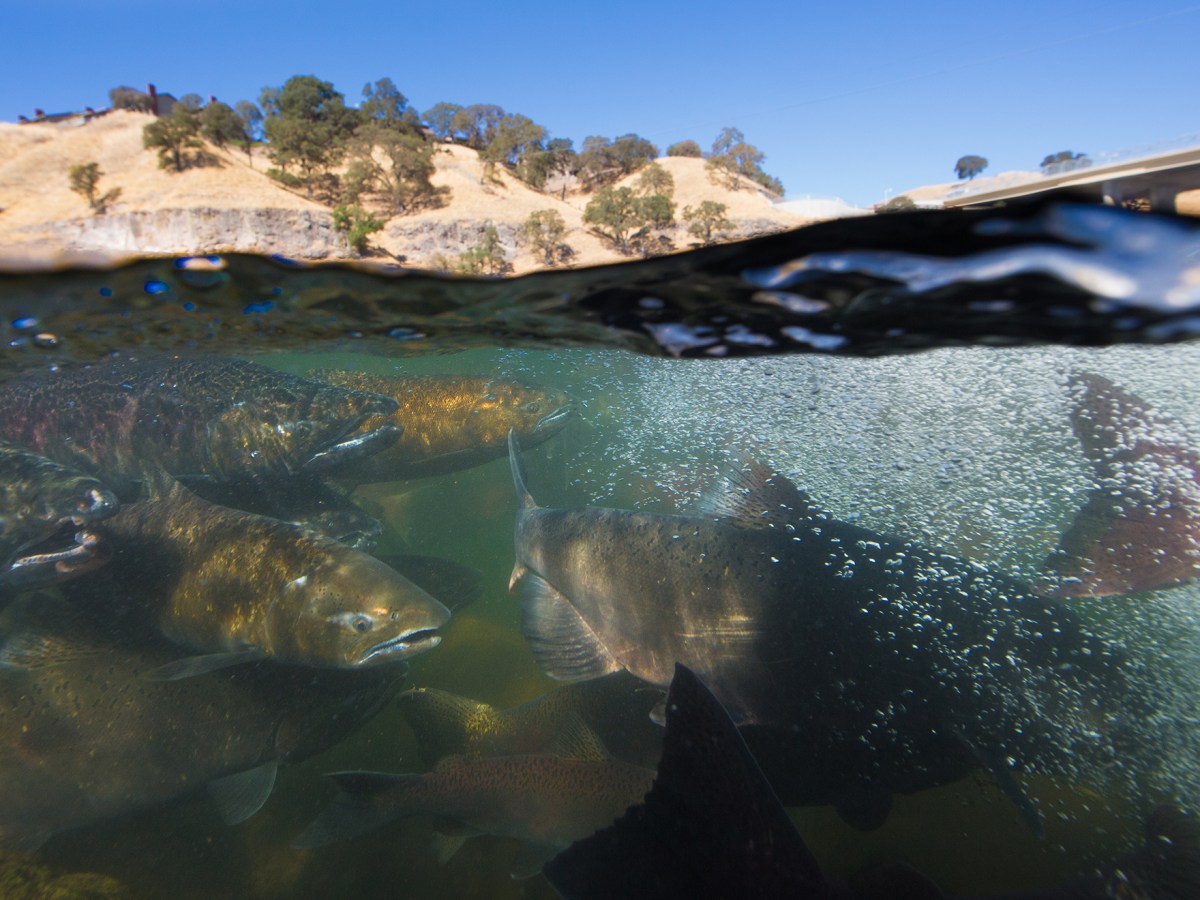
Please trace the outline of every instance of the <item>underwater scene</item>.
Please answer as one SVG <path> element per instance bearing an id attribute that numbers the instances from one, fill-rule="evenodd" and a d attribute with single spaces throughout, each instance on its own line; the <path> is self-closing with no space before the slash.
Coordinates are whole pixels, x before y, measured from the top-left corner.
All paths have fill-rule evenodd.
<path id="1" fill-rule="evenodd" d="M 0 305 L 8 323 L 0 398 L 0 896 L 162 898 L 1116 897 L 1179 900 L 1200 896 L 1200 402 L 1200 227 L 1187 220 L 1063 203 L 1019 209 L 858 219 L 644 262 L 495 281 L 440 278 L 252 258 L 138 261 L 123 268 L 0 274 Z"/>

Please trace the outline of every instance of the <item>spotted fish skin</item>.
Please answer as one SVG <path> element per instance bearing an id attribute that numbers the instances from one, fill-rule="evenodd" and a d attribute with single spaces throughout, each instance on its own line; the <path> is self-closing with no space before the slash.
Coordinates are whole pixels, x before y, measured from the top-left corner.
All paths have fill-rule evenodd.
<path id="1" fill-rule="evenodd" d="M 361 673 L 257 663 L 176 682 L 151 681 L 146 674 L 179 655 L 179 648 L 164 640 L 129 635 L 102 616 L 80 618 L 80 611 L 98 604 L 70 604 L 47 595 L 27 595 L 32 602 L 6 610 L 0 634 L 0 654 L 9 665 L 0 665 L 0 845 L 31 847 L 51 835 L 166 802 L 204 788 L 207 782 L 269 764 L 301 761 L 344 738 L 391 699 L 402 686 L 404 666 L 384 667 Z"/>
<path id="2" fill-rule="evenodd" d="M 349 467 L 342 476 L 361 482 L 386 481 L 439 475 L 476 466 L 505 456 L 508 431 L 514 431 L 525 447 L 535 446 L 559 432 L 573 416 L 573 403 L 563 392 L 501 379 L 457 375 L 391 376 L 344 370 L 321 369 L 310 372 L 310 376 L 344 388 L 388 396 L 399 405 L 395 412 L 363 422 L 364 431 L 389 423 L 404 428 L 398 443 Z"/>
<path id="3" fill-rule="evenodd" d="M 395 401 L 290 375 L 248 361 L 210 356 L 156 356 L 145 358 L 126 358 L 96 366 L 36 375 L 0 386 L 0 407 L 7 412 L 0 424 L 0 439 L 99 477 L 124 496 L 135 493 L 138 476 L 149 463 L 177 477 L 203 477 L 221 480 L 252 476 L 283 476 L 338 462 L 336 448 L 370 416 L 386 415 L 396 409 Z M 395 430 L 389 428 L 373 443 L 352 445 L 346 453 L 352 456 L 395 439 Z"/>
<path id="4" fill-rule="evenodd" d="M 422 814 L 453 823 L 458 831 L 515 838 L 541 851 L 543 859 L 612 822 L 650 789 L 655 771 L 613 759 L 577 721 L 571 725 L 593 749 L 576 756 L 573 751 L 483 758 L 447 757 L 431 772 L 420 774 L 396 774 L 372 772 L 334 773 L 340 791 L 332 803 L 298 838 L 296 847 L 313 847 L 354 837 L 396 819 Z"/>
<path id="5" fill-rule="evenodd" d="M 124 614 L 153 625 L 170 639 L 201 654 L 254 651 L 277 660 L 316 666 L 348 668 L 394 662 L 436 645 L 440 639 L 434 632 L 448 621 L 450 612 L 426 592 L 374 558 L 321 535 L 278 520 L 208 503 L 166 476 L 158 476 L 152 498 L 128 505 L 104 525 L 103 533 L 115 550 L 114 559 L 90 593 L 103 585 L 105 594 Z"/>
<path id="6" fill-rule="evenodd" d="M 111 491 L 99 480 L 21 448 L 0 445 L 0 588 L 8 586 L 28 587 L 81 573 L 103 562 L 106 558 L 87 545 L 89 525 L 115 513 L 119 504 Z M 25 554 L 32 548 L 60 533 L 63 538 L 43 553 Z"/>

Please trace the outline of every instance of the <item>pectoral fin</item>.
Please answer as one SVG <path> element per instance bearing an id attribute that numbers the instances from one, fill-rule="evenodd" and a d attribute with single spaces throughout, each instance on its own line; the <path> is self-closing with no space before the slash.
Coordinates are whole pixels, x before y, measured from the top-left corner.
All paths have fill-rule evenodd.
<path id="1" fill-rule="evenodd" d="M 621 670 L 623 666 L 612 656 L 603 643 L 566 597 L 541 577 L 530 572 L 523 581 L 524 594 L 521 611 L 521 628 L 541 669 L 552 678 L 571 682 L 589 680 Z"/>
<path id="2" fill-rule="evenodd" d="M 275 782 L 278 766 L 277 761 L 273 760 L 255 768 L 211 781 L 208 785 L 208 793 L 217 806 L 226 824 L 232 826 L 248 820 L 260 810 L 270 796 Z"/>
<path id="3" fill-rule="evenodd" d="M 141 678 L 152 681 L 172 681 L 194 677 L 235 666 L 264 659 L 268 655 L 260 648 L 248 648 L 243 650 L 180 658 L 144 673 Z"/>

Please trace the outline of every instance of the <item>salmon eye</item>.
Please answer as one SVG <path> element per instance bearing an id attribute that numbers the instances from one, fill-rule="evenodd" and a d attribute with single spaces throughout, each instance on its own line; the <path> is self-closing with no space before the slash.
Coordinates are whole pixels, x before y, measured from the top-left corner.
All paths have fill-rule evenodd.
<path id="1" fill-rule="evenodd" d="M 351 624 L 355 631 L 359 633 L 366 633 L 371 629 L 372 623 L 368 616 L 359 615 L 354 617 Z"/>
<path id="2" fill-rule="evenodd" d="M 541 405 L 540 401 L 530 401 L 524 405 L 523 409 L 525 413 L 535 414 L 539 413 L 541 409 Z"/>

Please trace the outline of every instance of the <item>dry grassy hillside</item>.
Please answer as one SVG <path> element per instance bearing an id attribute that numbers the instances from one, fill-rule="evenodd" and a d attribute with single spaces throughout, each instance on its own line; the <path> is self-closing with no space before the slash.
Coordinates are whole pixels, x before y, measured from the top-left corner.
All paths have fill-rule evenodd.
<path id="1" fill-rule="evenodd" d="M 156 153 L 142 149 L 142 129 L 149 120 L 145 115 L 118 110 L 85 124 L 0 124 L 0 260 L 13 264 L 105 255 L 122 256 L 144 253 L 266 252 L 313 259 L 353 257 L 340 234 L 333 229 L 329 208 L 284 188 L 263 173 L 270 164 L 259 150 L 251 164 L 243 152 L 210 150 L 217 164 L 174 173 L 159 168 Z M 447 206 L 387 220 L 384 230 L 371 236 L 371 245 L 412 265 L 428 264 L 437 254 L 453 256 L 477 242 L 488 225 L 495 226 L 516 272 L 526 271 L 540 264 L 518 238 L 519 226 L 535 209 L 558 209 L 567 225 L 573 266 L 622 260 L 608 243 L 583 228 L 582 213 L 590 195 L 579 193 L 544 195 L 501 171 L 498 184 L 484 183 L 482 166 L 475 151 L 459 146 L 441 146 L 435 156 L 437 170 L 432 182 L 451 189 Z M 678 250 L 692 245 L 681 218 L 684 207 L 708 198 L 725 203 L 738 229 L 731 237 L 795 227 L 804 220 L 776 208 L 750 183 L 735 192 L 709 183 L 702 159 L 667 158 L 659 161 L 674 176 L 678 226 L 669 236 Z M 73 165 L 95 161 L 101 168 L 100 192 L 119 188 L 122 194 L 104 215 L 93 214 L 85 200 L 69 188 L 68 172 Z"/>

